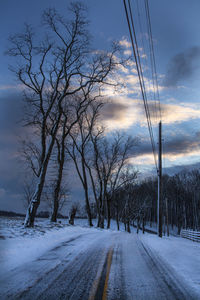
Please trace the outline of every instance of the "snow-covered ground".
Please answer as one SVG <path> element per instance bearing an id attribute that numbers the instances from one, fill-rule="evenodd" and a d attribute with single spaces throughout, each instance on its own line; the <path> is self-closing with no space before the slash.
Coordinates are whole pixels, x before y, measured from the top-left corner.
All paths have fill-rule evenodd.
<path id="1" fill-rule="evenodd" d="M 126 287 L 126 299 L 132 299 L 131 295 L 138 291 L 138 293 L 145 292 L 145 281 L 146 283 L 146 293 L 149 289 L 149 285 L 155 285 L 156 269 L 154 271 L 154 282 L 148 272 L 156 263 L 160 269 L 158 273 L 167 272 L 169 278 L 172 274 L 171 282 L 177 277 L 177 285 L 181 282 L 195 297 L 190 299 L 200 299 L 200 244 L 175 236 L 159 238 L 155 235 L 145 233 L 144 235 L 140 232 L 138 236 L 133 228 L 131 234 L 123 232 L 117 233 L 116 223 L 112 221 L 110 230 L 105 230 L 94 228 L 89 228 L 87 224 L 87 220 L 75 219 L 75 226 L 70 226 L 67 224 L 68 220 L 60 220 L 61 222 L 56 225 L 52 225 L 48 220 L 42 219 L 37 220 L 35 228 L 29 229 L 23 228 L 23 218 L 8 218 L 0 217 L 1 226 L 0 243 L 0 280 L 5 280 L 7 274 L 9 285 L 0 288 L 3 294 L 6 290 L 21 291 L 29 286 L 32 279 L 32 284 L 38 280 L 37 276 L 42 276 L 44 269 L 50 270 L 62 265 L 62 260 L 66 263 L 77 260 L 79 267 L 81 264 L 81 254 L 85 260 L 85 257 L 93 247 L 95 253 L 94 262 L 101 256 L 101 271 L 109 249 L 113 248 L 113 259 L 110 272 L 108 293 L 113 291 L 113 287 L 116 282 L 121 285 L 120 275 L 125 277 Z M 34 267 L 37 272 L 31 272 L 27 278 L 26 266 L 30 266 L 33 261 L 37 262 Z M 152 296 L 148 299 L 157 299 L 153 293 L 153 286 L 152 288 Z M 146 299 L 144 293 L 144 297 L 132 297 L 135 299 Z M 13 282 L 10 278 L 12 273 L 14 277 Z M 123 266 L 118 265 L 120 260 L 123 265 Z M 121 224 L 121 231 L 125 230 Z M 133 290 L 136 286 L 137 281 L 137 289 Z M 169 299 L 163 297 L 159 299 Z M 26 275 L 21 274 L 25 271 Z M 17 276 L 20 271 L 21 275 Z"/>
<path id="2" fill-rule="evenodd" d="M 18 218 L 14 218 L 0 217 L 0 226 L 1 230 L 0 237 L 0 276 L 4 276 L 4 272 L 15 268 L 24 264 L 25 263 L 30 262 L 36 259 L 42 255 L 47 251 L 55 247 L 64 241 L 75 237 L 79 235 L 84 233 L 91 232 L 92 229 L 87 227 L 87 220 L 83 219 L 78 219 L 75 221 L 78 226 L 69 226 L 67 219 L 58 220 L 59 223 L 53 224 L 47 219 L 40 218 L 36 219 L 34 228 L 24 228 L 23 223 L 23 218 L 19 217 Z"/>
<path id="3" fill-rule="evenodd" d="M 150 226 L 150 223 L 151 222 L 147 222 L 145 225 L 145 229 L 148 229 L 156 233 L 157 233 L 157 224 L 154 222 L 153 221 Z M 173 236 L 178 236 L 177 231 L 178 233 L 178 229 L 174 224 L 173 229 L 171 225 L 169 225 L 169 234 Z M 165 232 L 164 229 L 164 225 L 163 228 L 163 234 L 164 236 L 167 235 L 167 228 L 165 225 Z"/>
<path id="4" fill-rule="evenodd" d="M 68 219 L 59 219 L 57 224 L 52 224 L 48 219 L 36 218 L 35 224 L 34 228 L 24 228 L 23 223 L 24 219 L 20 217 L 14 218 L 0 217 L 0 266 L 1 264 L 0 273 L 0 278 L 6 270 L 8 271 L 17 267 L 27 262 L 33 261 L 42 255 L 47 251 L 55 247 L 64 241 L 69 240 L 81 234 L 89 233 L 92 231 L 97 233 L 104 232 L 104 230 L 95 228 L 96 224 L 96 220 L 93 221 L 94 227 L 92 228 L 88 227 L 88 223 L 86 219 L 75 219 L 75 226 L 70 226 L 68 223 Z M 111 224 L 111 230 L 116 230 L 116 222 L 112 221 Z M 121 230 L 124 231 L 123 226 L 121 226 Z"/>
<path id="5" fill-rule="evenodd" d="M 148 246 L 155 255 L 171 267 L 174 272 L 178 274 L 185 284 L 189 286 L 200 294 L 200 243 L 195 242 L 179 237 L 172 236 L 159 238 L 155 235 L 145 234 L 143 235 L 139 233 L 139 237 L 143 243 Z"/>

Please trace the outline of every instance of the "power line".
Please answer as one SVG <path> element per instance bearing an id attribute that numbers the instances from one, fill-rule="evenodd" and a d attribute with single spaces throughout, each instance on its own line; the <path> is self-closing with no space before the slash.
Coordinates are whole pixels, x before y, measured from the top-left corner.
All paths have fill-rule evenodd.
<path id="1" fill-rule="evenodd" d="M 151 120 L 147 99 L 144 81 L 143 73 L 141 64 L 140 59 L 139 49 L 137 41 L 135 29 L 134 25 L 132 12 L 130 2 L 130 0 L 128 0 L 129 14 L 128 13 L 127 5 L 126 4 L 126 0 L 123 0 L 129 31 L 131 42 L 135 60 L 138 75 L 140 87 L 142 95 L 145 110 L 146 116 L 149 132 L 152 148 L 155 164 L 157 172 L 158 172 L 157 160 L 156 157 L 155 144 L 152 127 Z M 130 14 L 131 21 L 130 23 L 129 15 Z"/>
<path id="2" fill-rule="evenodd" d="M 149 38 L 150 48 L 150 52 L 152 64 L 152 70 L 154 75 L 153 78 L 153 82 L 157 83 L 156 84 L 157 101 L 158 101 L 159 106 L 160 122 L 162 118 L 161 110 L 160 99 L 159 93 L 158 82 L 158 81 L 156 65 L 154 49 L 152 33 L 151 22 L 149 8 L 148 0 L 144 0 L 145 2 L 145 7 L 147 22 L 148 33 L 150 40 Z"/>
<path id="3" fill-rule="evenodd" d="M 151 121 L 151 118 L 149 109 L 147 101 L 146 89 L 145 86 L 143 74 L 142 67 L 140 59 L 139 47 L 138 46 L 136 35 L 135 28 L 133 20 L 132 9 L 131 10 L 130 0 L 128 0 L 129 12 L 130 10 L 131 23 L 133 31 L 135 42 L 139 66 L 140 74 L 142 82 L 143 89 L 144 95 L 144 100 L 146 115 L 147 115 L 149 131 L 152 144 L 152 148 L 154 156 L 155 164 L 157 168 L 156 156 L 155 151 L 155 145 L 153 133 Z"/>
<path id="4" fill-rule="evenodd" d="M 152 71 L 150 72 L 149 72 L 147 55 L 145 55 L 145 42 L 148 40 L 149 52 L 150 50 L 150 44 L 148 39 L 145 38 L 144 40 L 143 35 L 143 31 L 141 19 L 141 16 L 142 8 L 140 12 L 140 9 L 139 0 L 136 0 L 136 5 L 138 13 L 138 20 L 140 31 L 141 40 L 143 52 L 144 54 L 144 59 L 146 67 L 146 71 L 148 74 L 147 79 L 148 83 L 149 95 L 151 96 L 151 100 L 154 100 L 154 105 L 152 105 L 153 116 L 157 124 L 158 119 L 157 110 L 157 106 L 156 95 L 155 82 L 153 73 L 152 62 L 152 56 L 150 56 L 151 66 L 150 70 Z M 153 91 L 151 94 L 151 84 L 150 75 L 152 78 L 153 87 Z M 146 25 L 148 28 L 147 24 L 146 22 Z M 153 93 L 153 98 L 152 96 Z M 141 4 L 141 1 L 140 2 Z M 148 33 L 148 30 L 147 31 Z"/>

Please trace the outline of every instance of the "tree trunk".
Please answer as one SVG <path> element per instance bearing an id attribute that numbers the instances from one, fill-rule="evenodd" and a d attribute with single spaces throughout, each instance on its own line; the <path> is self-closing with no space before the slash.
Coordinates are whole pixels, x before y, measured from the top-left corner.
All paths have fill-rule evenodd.
<path id="1" fill-rule="evenodd" d="M 102 195 L 101 194 L 99 199 L 100 201 L 100 218 L 99 227 L 103 229 L 104 229 L 104 225 L 105 211 L 105 200 L 104 200 Z"/>
<path id="2" fill-rule="evenodd" d="M 177 225 L 178 229 L 177 233 L 179 236 L 181 231 L 182 225 L 182 218 L 180 214 L 180 212 L 178 212 L 179 216 L 178 214 L 177 221 Z"/>
<path id="3" fill-rule="evenodd" d="M 117 225 L 117 229 L 119 232 L 120 228 L 119 223 L 119 219 L 118 218 L 116 219 Z"/>
<path id="4" fill-rule="evenodd" d="M 99 227 L 103 229 L 104 229 L 104 208 L 103 208 L 101 209 L 100 210 L 100 218 Z"/>
<path id="5" fill-rule="evenodd" d="M 137 235 L 139 233 L 140 225 L 140 217 L 138 217 L 137 220 Z"/>
<path id="6" fill-rule="evenodd" d="M 51 217 L 51 222 L 55 222 L 57 221 L 57 217 L 59 206 L 59 202 L 60 190 L 62 181 L 63 171 L 65 157 L 64 150 L 64 145 L 62 151 L 61 155 L 61 159 L 59 161 L 59 166 L 58 175 L 54 192 L 53 207 L 53 209 Z"/>
<path id="7" fill-rule="evenodd" d="M 127 232 L 130 233 L 131 233 L 130 226 L 130 222 L 128 217 L 127 224 Z"/>
<path id="8" fill-rule="evenodd" d="M 75 208 L 76 209 L 72 209 L 71 214 L 70 212 L 69 223 L 70 225 L 74 225 L 74 221 L 77 209 Z"/>
<path id="9" fill-rule="evenodd" d="M 169 221 L 168 208 L 168 199 L 166 196 L 166 218 L 167 232 L 167 236 L 169 236 Z"/>
<path id="10" fill-rule="evenodd" d="M 98 215 L 97 227 L 99 228 L 100 226 L 100 215 Z"/>
<path id="11" fill-rule="evenodd" d="M 44 163 L 39 179 L 38 179 L 39 181 L 37 185 L 36 190 L 31 200 L 27 210 L 25 219 L 24 224 L 25 227 L 34 227 L 34 222 L 38 207 L 39 207 L 40 203 L 41 196 L 43 189 L 45 181 L 46 173 L 49 160 L 49 158 L 47 157 Z"/>
<path id="12" fill-rule="evenodd" d="M 116 212 L 116 218 L 117 226 L 118 232 L 120 230 L 119 221 L 119 209 L 117 205 Z"/>
<path id="13" fill-rule="evenodd" d="M 165 237 L 166 231 L 166 216 L 163 217 L 164 221 L 163 228 L 163 233 Z"/>
<path id="14" fill-rule="evenodd" d="M 110 213 L 110 201 L 111 200 L 107 199 L 107 229 L 111 228 L 110 227 L 111 216 Z"/>
<path id="15" fill-rule="evenodd" d="M 145 219 L 143 215 L 142 222 L 142 231 L 144 235 L 145 232 Z"/>
<path id="16" fill-rule="evenodd" d="M 124 226 L 126 232 L 127 230 L 126 221 L 124 221 Z"/>
<path id="17" fill-rule="evenodd" d="M 57 222 L 57 217 L 59 205 L 59 202 L 54 199 L 53 204 L 53 211 L 52 212 L 50 221 L 53 222 Z"/>
<path id="18" fill-rule="evenodd" d="M 88 225 L 92 227 L 93 226 L 92 221 L 92 217 L 90 207 L 88 194 L 87 187 L 85 190 L 85 194 L 86 208 L 87 213 L 88 217 Z"/>
<path id="19" fill-rule="evenodd" d="M 52 152 L 55 141 L 56 136 L 58 129 L 61 116 L 61 113 L 60 113 L 58 118 L 56 126 L 53 134 L 52 135 L 51 141 L 45 158 L 44 159 L 39 178 L 38 180 L 39 180 L 36 190 L 31 200 L 28 208 L 27 211 L 24 224 L 25 227 L 32 227 L 34 226 L 34 222 L 37 210 L 40 204 L 41 195 L 44 187 L 45 179 L 48 165 Z"/>
<path id="20" fill-rule="evenodd" d="M 100 225 L 100 207 L 99 198 L 97 196 L 96 189 L 94 181 L 91 170 L 91 168 L 86 164 L 87 169 L 88 169 L 92 185 L 93 192 L 96 204 L 97 210 L 98 220 L 97 227 L 101 226 Z"/>
<path id="21" fill-rule="evenodd" d="M 82 165 L 83 181 L 84 191 L 85 195 L 86 209 L 88 217 L 88 224 L 89 226 L 93 226 L 92 222 L 92 218 L 90 206 L 89 202 L 88 189 L 87 177 L 85 167 L 84 157 L 82 155 L 82 159 L 81 161 Z"/>
<path id="22" fill-rule="evenodd" d="M 37 200 L 41 197 L 39 197 L 40 189 L 38 186 L 38 191 L 35 192 L 34 196 L 31 201 L 27 210 L 24 224 L 25 227 L 34 227 L 34 222 L 38 206 L 39 206 L 40 202 Z"/>

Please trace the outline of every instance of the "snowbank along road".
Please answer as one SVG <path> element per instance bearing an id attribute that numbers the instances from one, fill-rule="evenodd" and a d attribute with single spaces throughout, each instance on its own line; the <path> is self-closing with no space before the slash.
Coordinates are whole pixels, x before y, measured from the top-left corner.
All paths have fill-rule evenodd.
<path id="1" fill-rule="evenodd" d="M 73 237 L 62 242 L 55 247 L 49 250 L 32 262 L 28 262 L 4 273 L 1 279 L 0 299 L 57 299 L 89 300 L 106 299 L 120 300 L 131 299 L 146 299 L 150 300 L 163 299 L 167 299 L 171 300 L 176 299 L 184 300 L 195 299 L 200 299 L 200 296 L 182 282 L 180 278 L 174 273 L 172 269 L 150 250 L 150 248 L 135 234 L 130 234 L 123 232 L 118 232 L 95 230 L 87 230 L 87 232 L 76 233 Z"/>

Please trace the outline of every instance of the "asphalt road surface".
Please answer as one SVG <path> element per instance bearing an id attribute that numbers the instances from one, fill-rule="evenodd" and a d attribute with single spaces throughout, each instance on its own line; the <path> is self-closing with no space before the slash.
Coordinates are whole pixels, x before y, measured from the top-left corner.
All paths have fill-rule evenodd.
<path id="1" fill-rule="evenodd" d="M 197 295 L 192 295 L 182 283 L 176 274 L 147 248 L 135 234 L 119 233 L 109 231 L 104 234 L 101 231 L 98 237 L 96 233 L 80 234 L 72 239 L 62 243 L 36 260 L 17 268 L 6 274 L 4 279 L 0 283 L 2 288 L 1 289 L 0 299 L 39 299 L 56 300 L 60 299 L 85 300 L 103 300 L 110 299 L 114 300 L 137 299 L 142 300 L 181 299 L 179 300 L 200 299 Z"/>

